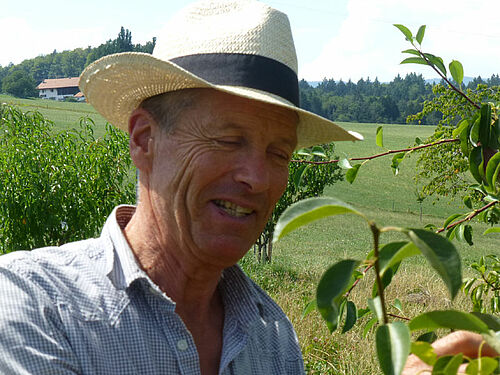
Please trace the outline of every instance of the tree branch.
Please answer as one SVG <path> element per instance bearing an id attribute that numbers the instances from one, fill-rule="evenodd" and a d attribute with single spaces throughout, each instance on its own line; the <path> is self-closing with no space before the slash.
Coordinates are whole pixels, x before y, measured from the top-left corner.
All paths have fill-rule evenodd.
<path id="1" fill-rule="evenodd" d="M 499 201 L 493 201 L 480 208 L 475 210 L 465 217 L 465 218 L 458 221 L 454 222 L 446 227 L 440 228 L 440 229 L 436 231 L 436 233 L 440 233 L 446 230 L 448 230 L 464 222 L 469 221 L 480 213 L 499 203 Z"/>
<path id="2" fill-rule="evenodd" d="M 417 50 L 420 55 L 433 70 L 447 83 L 452 90 L 456 92 L 464 98 L 472 105 L 479 110 L 481 107 L 469 98 L 464 92 L 459 89 L 449 81 L 445 75 L 435 67 L 435 65 L 426 57 L 424 53 L 420 50 L 412 43 L 413 47 Z"/>
<path id="3" fill-rule="evenodd" d="M 348 158 L 347 160 L 351 161 L 370 160 L 392 154 L 396 153 L 413 151 L 430 147 L 442 144 L 455 142 L 459 142 L 459 139 L 446 139 L 431 143 L 403 149 L 395 150 L 390 150 L 383 153 L 378 154 L 366 157 Z M 307 164 L 312 164 L 317 165 L 326 164 L 337 163 L 341 160 L 337 158 L 337 160 L 321 161 L 296 160 L 291 160 L 291 162 Z"/>

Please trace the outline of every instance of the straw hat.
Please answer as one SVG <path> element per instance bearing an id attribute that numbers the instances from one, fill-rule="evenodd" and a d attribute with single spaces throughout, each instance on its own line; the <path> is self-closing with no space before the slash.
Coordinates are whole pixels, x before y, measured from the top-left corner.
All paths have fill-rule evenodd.
<path id="1" fill-rule="evenodd" d="M 189 88 L 211 88 L 243 97 L 292 109 L 299 115 L 297 132 L 299 148 L 332 141 L 353 140 L 363 139 L 359 134 L 346 131 L 331 121 L 299 108 L 299 95 L 297 73 L 297 60 L 289 22 L 285 14 L 255 0 L 205 0 L 191 5 L 181 11 L 171 19 L 158 37 L 153 54 L 129 52 L 105 56 L 88 66 L 80 76 L 80 87 L 88 102 L 113 125 L 127 131 L 129 114 L 145 99 L 162 93 Z"/>

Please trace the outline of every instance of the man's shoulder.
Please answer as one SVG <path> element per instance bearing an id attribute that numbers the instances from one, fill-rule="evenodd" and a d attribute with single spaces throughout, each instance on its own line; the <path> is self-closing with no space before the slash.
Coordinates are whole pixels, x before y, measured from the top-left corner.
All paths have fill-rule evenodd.
<path id="1" fill-rule="evenodd" d="M 10 284 L 12 288 L 34 288 L 44 293 L 52 299 L 74 292 L 76 288 L 81 287 L 86 281 L 87 275 L 92 274 L 96 275 L 105 273 L 109 261 L 105 258 L 110 255 L 108 246 L 113 246 L 102 238 L 94 238 L 70 243 L 57 247 L 47 247 L 26 251 L 16 251 L 0 256 L 0 277 L 5 281 L 4 287 L 9 287 L 5 284 Z"/>

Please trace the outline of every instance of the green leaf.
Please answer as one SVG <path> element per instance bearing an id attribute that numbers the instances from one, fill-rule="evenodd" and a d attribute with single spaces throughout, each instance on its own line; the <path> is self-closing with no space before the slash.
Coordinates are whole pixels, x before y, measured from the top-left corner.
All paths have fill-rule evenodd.
<path id="1" fill-rule="evenodd" d="M 471 314 L 475 316 L 484 322 L 488 327 L 490 329 L 494 331 L 500 331 L 500 317 L 498 317 L 493 315 L 477 312 L 472 312 Z"/>
<path id="2" fill-rule="evenodd" d="M 444 228 L 446 228 L 453 222 L 457 219 L 463 216 L 463 214 L 452 214 L 452 215 L 448 217 L 445 221 L 443 225 Z"/>
<path id="3" fill-rule="evenodd" d="M 322 157 L 323 158 L 327 158 L 326 152 L 322 146 L 317 145 L 313 147 L 311 153 L 316 156 Z"/>
<path id="4" fill-rule="evenodd" d="M 379 322 L 382 323 L 384 319 L 382 306 L 381 301 L 379 296 L 376 297 L 372 299 L 368 299 L 367 302 L 370 309 L 376 316 Z"/>
<path id="5" fill-rule="evenodd" d="M 472 375 L 488 375 L 493 374 L 498 365 L 497 360 L 489 357 L 481 357 L 479 358 L 470 360 L 470 361 L 466 368 L 465 373 Z"/>
<path id="6" fill-rule="evenodd" d="M 484 235 L 492 233 L 500 233 L 500 227 L 493 227 L 489 228 L 483 232 L 483 236 Z"/>
<path id="7" fill-rule="evenodd" d="M 277 241 L 292 231 L 317 220 L 335 215 L 350 213 L 356 214 L 364 218 L 362 214 L 347 204 L 334 198 L 326 197 L 318 197 L 303 200 L 291 205 L 283 212 L 276 225 L 274 233 L 273 242 Z"/>
<path id="8" fill-rule="evenodd" d="M 347 301 L 346 312 L 346 317 L 344 325 L 342 331 L 342 333 L 348 332 L 355 324 L 357 320 L 357 312 L 356 305 L 351 301 Z"/>
<path id="9" fill-rule="evenodd" d="M 463 81 L 464 73 L 462 64 L 458 61 L 456 60 L 452 60 L 449 65 L 450 72 L 453 78 L 457 83 L 460 87 Z"/>
<path id="10" fill-rule="evenodd" d="M 477 182 L 482 183 L 483 181 L 481 174 L 482 174 L 479 169 L 482 164 L 482 149 L 479 147 L 474 147 L 471 151 L 469 155 L 469 169 L 471 174 Z"/>
<path id="11" fill-rule="evenodd" d="M 395 176 L 396 175 L 399 173 L 399 165 L 403 160 L 406 154 L 405 152 L 400 152 L 402 153 L 398 153 L 393 156 L 392 161 L 391 167 Z"/>
<path id="12" fill-rule="evenodd" d="M 398 311 L 402 312 L 402 305 L 401 301 L 397 298 L 395 299 L 394 300 L 392 306 L 398 310 Z"/>
<path id="13" fill-rule="evenodd" d="M 425 363 L 431 366 L 436 362 L 437 356 L 431 344 L 427 342 L 422 341 L 418 341 L 411 344 L 411 353 L 415 355 Z"/>
<path id="14" fill-rule="evenodd" d="M 486 175 L 485 173 L 486 182 L 490 187 L 494 188 L 497 181 L 498 181 L 498 177 L 500 172 L 500 152 L 496 152 L 490 159 L 486 167 Z"/>
<path id="15" fill-rule="evenodd" d="M 420 56 L 420 54 L 417 50 L 413 49 L 409 49 L 402 51 L 402 53 L 406 53 L 411 54 L 418 56 Z"/>
<path id="16" fill-rule="evenodd" d="M 382 276 L 385 273 L 387 269 L 400 262 L 404 259 L 420 254 L 420 250 L 411 242 L 403 241 L 401 242 L 393 242 L 385 245 L 380 248 L 379 253 L 379 258 L 380 272 Z"/>
<path id="17" fill-rule="evenodd" d="M 401 374 L 405 365 L 408 356 L 410 352 L 410 333 L 407 326 L 401 322 L 394 322 L 389 324 L 380 326 L 377 328 L 376 335 L 376 346 L 379 363 L 383 373 L 386 375 L 397 375 Z"/>
<path id="18" fill-rule="evenodd" d="M 481 114 L 479 126 L 479 140 L 484 147 L 488 146 L 490 141 L 491 121 L 491 107 L 488 103 L 484 103 L 481 107 Z"/>
<path id="19" fill-rule="evenodd" d="M 305 148 L 304 148 L 302 149 L 301 149 L 297 151 L 297 155 L 302 156 L 306 156 L 304 157 L 310 156 L 310 155 L 309 151 Z"/>
<path id="20" fill-rule="evenodd" d="M 310 165 L 303 164 L 305 165 L 301 165 L 295 172 L 292 179 L 295 187 L 298 191 L 299 190 L 304 176 L 309 166 Z"/>
<path id="21" fill-rule="evenodd" d="M 418 247 L 429 263 L 437 272 L 445 283 L 453 300 L 460 288 L 462 283 L 461 267 L 461 263 L 459 255 L 453 244 L 445 238 L 435 233 L 421 229 L 408 229 L 407 234 L 414 244 Z"/>
<path id="22" fill-rule="evenodd" d="M 415 143 L 417 146 L 423 144 L 422 140 L 418 137 L 415 138 Z"/>
<path id="23" fill-rule="evenodd" d="M 463 233 L 465 241 L 467 242 L 469 246 L 472 246 L 473 244 L 472 236 L 473 230 L 471 225 L 467 224 L 464 227 L 464 233 Z"/>
<path id="24" fill-rule="evenodd" d="M 419 29 L 416 36 L 416 39 L 419 44 L 421 44 L 425 33 L 425 30 L 426 26 L 425 25 L 421 25 Z"/>
<path id="25" fill-rule="evenodd" d="M 381 148 L 385 147 L 383 145 L 383 127 L 381 126 L 379 126 L 376 131 L 376 142 L 377 146 L 381 147 Z"/>
<path id="26" fill-rule="evenodd" d="M 458 123 L 457 127 L 453 130 L 452 135 L 453 137 L 457 137 L 458 136 L 463 132 L 467 130 L 469 126 L 469 121 L 466 119 L 464 119 Z"/>
<path id="27" fill-rule="evenodd" d="M 469 130 L 470 131 L 469 135 L 469 139 L 473 147 L 477 147 L 479 142 L 479 132 L 481 120 L 481 111 L 478 111 L 474 117 L 474 120 Z"/>
<path id="28" fill-rule="evenodd" d="M 409 324 L 410 331 L 421 330 L 421 329 L 430 330 L 434 330 L 440 328 L 445 328 L 457 330 L 464 330 L 482 333 L 488 333 L 488 326 L 480 319 L 472 314 L 454 310 L 445 310 L 441 311 L 433 311 L 422 314 L 412 319 Z"/>
<path id="29" fill-rule="evenodd" d="M 358 261 L 347 259 L 349 260 L 343 260 L 330 267 L 323 275 L 318 285 L 316 296 L 317 307 L 324 320 L 326 321 L 331 333 L 337 328 L 340 303 L 340 298 L 349 284 L 353 272 L 359 263 Z"/>
<path id="30" fill-rule="evenodd" d="M 419 336 L 418 336 L 416 341 L 421 341 L 429 343 L 432 343 L 437 340 L 437 336 L 435 332 L 433 331 L 429 331 L 431 332 L 427 332 Z"/>
<path id="31" fill-rule="evenodd" d="M 443 62 L 442 58 L 429 53 L 424 53 L 425 57 L 435 66 L 442 72 L 445 77 L 447 73 L 446 68 Z"/>
<path id="32" fill-rule="evenodd" d="M 347 169 L 351 169 L 352 167 L 352 166 L 347 158 L 344 158 L 340 160 L 339 165 L 342 168 Z"/>
<path id="33" fill-rule="evenodd" d="M 456 375 L 459 367 L 462 363 L 463 357 L 462 353 L 452 356 L 443 356 L 439 358 L 434 365 L 432 373 L 434 375 Z"/>
<path id="34" fill-rule="evenodd" d="M 302 316 L 302 318 L 304 318 L 314 310 L 317 308 L 316 300 L 311 300 L 306 306 L 303 311 Z"/>
<path id="35" fill-rule="evenodd" d="M 463 198 L 463 202 L 466 207 L 470 209 L 472 209 L 472 200 L 470 196 L 466 196 Z"/>
<path id="36" fill-rule="evenodd" d="M 358 164 L 354 165 L 347 171 L 345 176 L 347 181 L 351 184 L 355 181 L 358 171 L 361 165 L 362 164 Z"/>
<path id="37" fill-rule="evenodd" d="M 494 330 L 490 330 L 486 333 L 482 333 L 483 338 L 493 349 L 499 353 L 500 353 L 500 331 L 496 332 L 492 331 Z"/>
<path id="38" fill-rule="evenodd" d="M 413 63 L 417 64 L 428 65 L 424 58 L 420 57 L 409 57 L 400 62 L 400 64 L 406 64 Z"/>
<path id="39" fill-rule="evenodd" d="M 377 317 L 373 317 L 372 319 L 368 321 L 363 330 L 363 338 L 365 338 L 369 332 L 370 330 L 378 321 Z"/>
<path id="40" fill-rule="evenodd" d="M 398 28 L 405 36 L 408 41 L 412 41 L 413 39 L 413 37 L 411 32 L 408 28 L 403 25 L 399 24 L 394 24 L 394 26 Z"/>

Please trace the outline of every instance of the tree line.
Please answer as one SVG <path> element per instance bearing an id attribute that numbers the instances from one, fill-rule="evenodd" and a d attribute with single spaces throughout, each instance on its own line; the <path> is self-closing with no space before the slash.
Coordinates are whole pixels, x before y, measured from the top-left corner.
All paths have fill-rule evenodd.
<path id="1" fill-rule="evenodd" d="M 330 79 L 325 79 L 315 87 L 304 80 L 299 83 L 301 107 L 335 121 L 342 122 L 405 123 L 408 116 L 422 111 L 424 103 L 433 97 L 432 83 L 426 82 L 422 76 L 411 72 L 403 78 L 399 75 L 388 83 L 382 83 L 377 80 L 361 79 L 356 82 Z M 46 78 L 78 77 L 85 67 L 101 57 L 114 53 L 134 51 L 139 52 L 152 53 L 156 42 L 155 38 L 143 45 L 132 43 L 132 33 L 122 26 L 115 40 L 111 39 L 96 47 L 79 48 L 69 51 L 58 52 L 54 50 L 52 53 L 25 60 L 18 65 L 10 64 L 5 67 L 0 66 L 0 91 L 19 97 L 38 97 L 36 86 Z M 484 81 L 481 77 L 474 78 L 465 87 L 475 89 L 479 83 L 491 86 L 500 86 L 500 77 L 497 73 Z M 434 112 L 419 119 L 421 124 L 436 124 L 443 118 L 440 112 Z"/>
<path id="2" fill-rule="evenodd" d="M 120 31 L 115 39 L 111 39 L 102 44 L 97 47 L 77 48 L 69 51 L 57 52 L 55 49 L 52 53 L 25 60 L 19 64 L 10 64 L 5 67 L 0 66 L 0 92 L 8 93 L 20 97 L 34 97 L 39 96 L 35 87 L 45 79 L 49 78 L 58 78 L 75 77 L 79 76 L 86 66 L 98 59 L 104 56 L 115 53 L 124 52 L 139 52 L 152 53 L 157 38 L 153 38 L 144 45 L 132 43 L 132 33 L 127 29 L 121 27 Z"/>
<path id="3" fill-rule="evenodd" d="M 399 74 L 390 83 L 380 83 L 376 77 L 373 82 L 369 78 L 360 80 L 356 83 L 351 81 L 345 82 L 343 80 L 325 79 L 315 87 L 303 80 L 299 82 L 301 104 L 303 108 L 335 121 L 342 122 L 396 123 L 404 124 L 409 116 L 422 111 L 424 103 L 433 97 L 433 84 L 428 82 L 420 75 L 411 73 L 402 78 Z M 500 76 L 496 74 L 485 80 L 480 77 L 473 78 L 464 88 L 475 90 L 478 84 L 486 84 L 490 86 L 500 86 Z M 419 119 L 419 123 L 436 125 L 442 117 L 441 112 L 433 112 Z"/>

